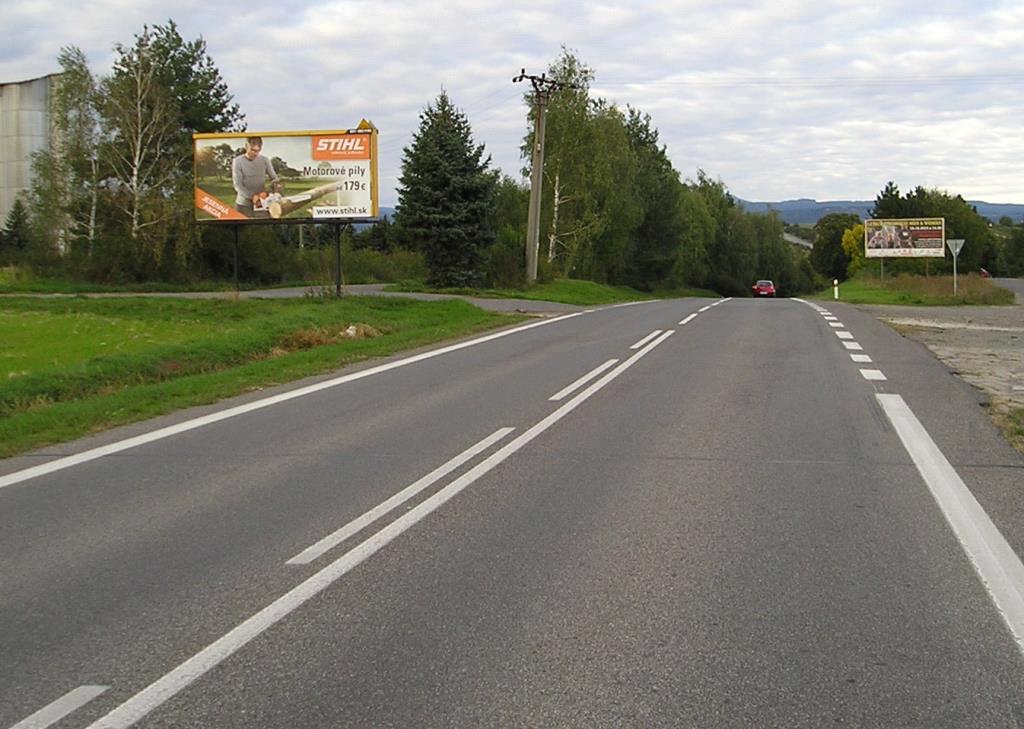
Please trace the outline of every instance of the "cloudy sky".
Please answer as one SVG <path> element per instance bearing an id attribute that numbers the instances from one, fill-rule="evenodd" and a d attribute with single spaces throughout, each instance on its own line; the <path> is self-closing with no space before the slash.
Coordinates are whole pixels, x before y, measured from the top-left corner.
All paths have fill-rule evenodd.
<path id="1" fill-rule="evenodd" d="M 4 0 L 2 13 L 4 42 L 0 49 L 0 82 L 23 80 L 57 71 L 56 55 L 63 44 L 81 47 L 97 74 L 109 71 L 114 42 L 129 43 L 143 25 L 176 20 L 186 40 L 201 35 L 253 131 L 352 128 L 365 116 L 380 129 L 381 204 L 394 205 L 402 152 L 417 127 L 421 110 L 444 88 L 469 119 L 477 141 L 485 144 L 495 166 L 517 178 L 523 163 L 518 150 L 526 129 L 525 84 L 511 83 L 520 70 L 540 74 L 567 46 L 598 74 L 590 95 L 649 112 L 676 168 L 686 178 L 703 169 L 744 200 L 769 201 L 808 197 L 820 200 L 871 199 L 892 179 L 905 191 L 921 184 L 986 202 L 1024 202 L 1024 2 L 974 0 L 891 1 L 833 0 L 602 2 L 475 0 L 321 0 L 239 3 L 133 0 Z"/>

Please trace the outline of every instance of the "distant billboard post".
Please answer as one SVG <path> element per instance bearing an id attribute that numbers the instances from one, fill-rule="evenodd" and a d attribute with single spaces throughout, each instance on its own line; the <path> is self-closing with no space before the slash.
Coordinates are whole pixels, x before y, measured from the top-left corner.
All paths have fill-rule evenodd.
<path id="1" fill-rule="evenodd" d="M 865 237 L 865 257 L 870 258 L 899 258 L 944 257 L 945 237 L 944 218 L 907 218 L 905 219 L 871 219 L 864 221 Z"/>
<path id="2" fill-rule="evenodd" d="M 232 224 L 235 235 L 235 278 L 237 287 L 238 230 L 241 225 L 252 223 L 306 223 L 331 224 L 335 233 L 336 265 L 336 293 L 341 294 L 341 269 L 340 246 L 342 223 L 373 222 L 379 217 L 377 129 L 365 119 L 354 129 L 318 131 L 193 134 L 194 212 L 197 223 Z"/>

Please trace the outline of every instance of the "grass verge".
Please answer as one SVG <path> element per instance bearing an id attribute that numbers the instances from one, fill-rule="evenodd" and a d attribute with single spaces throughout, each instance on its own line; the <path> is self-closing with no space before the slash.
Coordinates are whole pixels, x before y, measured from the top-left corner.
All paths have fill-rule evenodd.
<path id="1" fill-rule="evenodd" d="M 485 312 L 462 301 L 422 302 L 384 297 L 356 297 L 341 299 L 246 300 L 112 299 L 6 299 L 0 312 L 0 458 L 177 410 L 329 371 L 348 364 L 512 323 L 522 318 Z"/>
<path id="2" fill-rule="evenodd" d="M 718 299 L 718 294 L 704 290 L 692 289 L 661 291 L 651 294 L 627 287 L 606 285 L 577 279 L 559 279 L 551 282 L 535 284 L 523 289 L 431 289 L 420 282 L 406 281 L 385 288 L 389 291 L 442 293 L 488 298 L 504 298 L 547 301 L 582 306 L 593 306 L 663 298 L 677 298 L 691 296 L 705 296 Z"/>
<path id="3" fill-rule="evenodd" d="M 940 306 L 961 305 L 1012 305 L 1015 301 L 1013 293 L 976 274 L 961 275 L 957 277 L 957 296 L 953 295 L 953 276 L 927 276 L 901 274 L 883 279 L 862 273 L 840 284 L 839 300 L 844 303 L 863 304 Z M 814 298 L 832 300 L 834 291 L 830 288 L 817 294 Z"/>
<path id="4" fill-rule="evenodd" d="M 1018 452 L 1024 454 L 1024 408 L 1004 408 L 993 411 L 995 422 L 999 425 L 1008 441 L 1015 447 Z"/>

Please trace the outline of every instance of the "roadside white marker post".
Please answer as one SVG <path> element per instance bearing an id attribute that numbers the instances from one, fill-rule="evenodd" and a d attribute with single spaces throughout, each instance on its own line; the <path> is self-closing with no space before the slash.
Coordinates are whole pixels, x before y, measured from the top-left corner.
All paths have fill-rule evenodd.
<path id="1" fill-rule="evenodd" d="M 947 239 L 947 245 L 953 256 L 953 270 L 954 298 L 957 294 L 957 261 L 958 255 L 965 241 L 964 239 Z"/>
<path id="2" fill-rule="evenodd" d="M 838 279 L 834 279 L 833 281 L 834 299 L 837 300 L 839 299 Z"/>

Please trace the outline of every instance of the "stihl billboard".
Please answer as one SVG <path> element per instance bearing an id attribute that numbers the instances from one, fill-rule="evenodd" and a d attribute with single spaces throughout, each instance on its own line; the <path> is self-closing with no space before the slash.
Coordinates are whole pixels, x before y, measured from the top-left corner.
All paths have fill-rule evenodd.
<path id="1" fill-rule="evenodd" d="M 364 119 L 356 129 L 328 131 L 280 132 L 254 132 L 193 135 L 196 220 L 202 222 L 326 222 L 334 220 L 376 219 L 379 211 L 377 175 L 377 129 Z"/>

